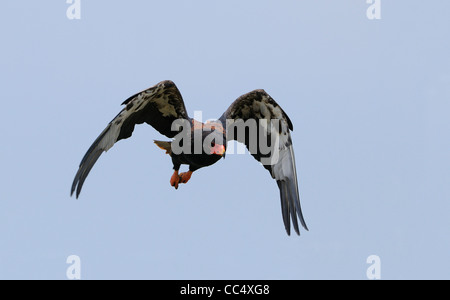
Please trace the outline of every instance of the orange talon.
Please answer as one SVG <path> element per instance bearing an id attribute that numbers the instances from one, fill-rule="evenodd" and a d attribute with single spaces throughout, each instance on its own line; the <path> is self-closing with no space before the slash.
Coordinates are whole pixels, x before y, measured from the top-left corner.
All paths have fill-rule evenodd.
<path id="1" fill-rule="evenodd" d="M 170 184 L 176 188 L 174 189 L 178 189 L 178 185 L 180 181 L 181 178 L 180 175 L 179 175 L 177 170 L 175 170 L 170 180 Z"/>
<path id="2" fill-rule="evenodd" d="M 191 171 L 187 171 L 189 172 L 182 173 L 178 176 L 180 176 L 180 183 L 187 183 L 190 179 L 193 172 Z"/>

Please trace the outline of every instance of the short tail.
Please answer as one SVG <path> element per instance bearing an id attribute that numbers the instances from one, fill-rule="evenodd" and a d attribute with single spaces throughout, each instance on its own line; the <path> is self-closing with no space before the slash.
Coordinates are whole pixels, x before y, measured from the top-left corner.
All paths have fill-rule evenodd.
<path id="1" fill-rule="evenodd" d="M 167 154 L 171 155 L 172 154 L 171 147 L 171 142 L 164 141 L 160 141 L 154 140 L 154 143 L 161 149 L 166 151 L 166 155 Z"/>

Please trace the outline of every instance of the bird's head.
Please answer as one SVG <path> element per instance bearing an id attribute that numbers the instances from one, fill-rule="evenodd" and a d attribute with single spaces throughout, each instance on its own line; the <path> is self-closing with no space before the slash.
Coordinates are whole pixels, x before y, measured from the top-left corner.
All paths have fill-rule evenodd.
<path id="1" fill-rule="evenodd" d="M 203 127 L 203 144 L 209 149 L 205 149 L 205 153 L 212 155 L 217 155 L 221 157 L 225 157 L 226 147 L 226 138 L 222 124 L 218 121 L 207 121 Z"/>
<path id="2" fill-rule="evenodd" d="M 212 155 L 218 155 L 225 158 L 226 147 L 222 144 L 212 142 L 211 144 L 210 153 Z"/>

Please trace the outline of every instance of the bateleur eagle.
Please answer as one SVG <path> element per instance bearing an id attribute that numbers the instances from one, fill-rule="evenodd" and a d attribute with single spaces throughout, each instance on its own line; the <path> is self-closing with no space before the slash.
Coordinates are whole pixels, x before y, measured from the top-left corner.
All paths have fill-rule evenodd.
<path id="1" fill-rule="evenodd" d="M 188 182 L 193 172 L 203 167 L 209 166 L 215 163 L 225 156 L 227 141 L 234 140 L 245 144 L 251 155 L 260 162 L 276 181 L 280 192 L 281 208 L 283 220 L 287 234 L 290 235 L 291 220 L 296 233 L 300 235 L 298 219 L 304 228 L 308 230 L 301 211 L 294 154 L 290 132 L 293 128 L 292 122 L 280 106 L 263 90 L 256 90 L 241 96 L 235 101 L 231 105 L 218 120 L 202 123 L 189 117 L 182 97 L 174 82 L 166 80 L 159 83 L 152 87 L 130 97 L 122 103 L 125 107 L 121 111 L 107 126 L 90 147 L 80 163 L 71 188 L 71 196 L 75 191 L 77 199 L 90 171 L 102 153 L 107 151 L 118 141 L 130 137 L 136 124 L 148 123 L 160 133 L 172 139 L 171 141 L 155 141 L 156 145 L 165 151 L 171 156 L 174 172 L 170 179 L 170 184 L 177 189 L 179 184 Z M 178 173 L 182 164 L 189 165 L 189 171 L 182 173 Z"/>

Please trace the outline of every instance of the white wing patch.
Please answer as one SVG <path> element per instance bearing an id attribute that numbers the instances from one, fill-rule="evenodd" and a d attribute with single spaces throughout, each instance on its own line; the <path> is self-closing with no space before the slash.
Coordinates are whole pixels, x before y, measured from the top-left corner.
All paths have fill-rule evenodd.
<path id="1" fill-rule="evenodd" d="M 107 132 L 106 134 L 100 142 L 98 146 L 98 147 L 106 152 L 111 148 L 112 148 L 114 144 L 117 140 L 120 133 L 120 130 L 124 121 L 130 113 L 125 109 L 121 111 L 117 117 L 113 119 L 105 130 Z"/>
<path id="2" fill-rule="evenodd" d="M 108 130 L 107 134 L 104 137 L 99 144 L 99 147 L 106 152 L 112 147 L 119 137 L 120 131 L 124 121 L 132 114 L 144 108 L 145 99 L 141 92 L 136 98 L 132 100 L 133 105 L 125 108 L 111 121 L 109 125 L 105 130 Z"/>
<path id="3" fill-rule="evenodd" d="M 293 162 L 292 149 L 292 145 L 288 146 L 290 147 L 284 149 L 280 151 L 278 163 L 274 164 L 272 170 L 272 174 L 273 178 L 279 180 L 283 180 L 287 178 L 293 178 L 295 174 L 295 171 L 293 167 L 295 164 L 294 160 Z"/>

